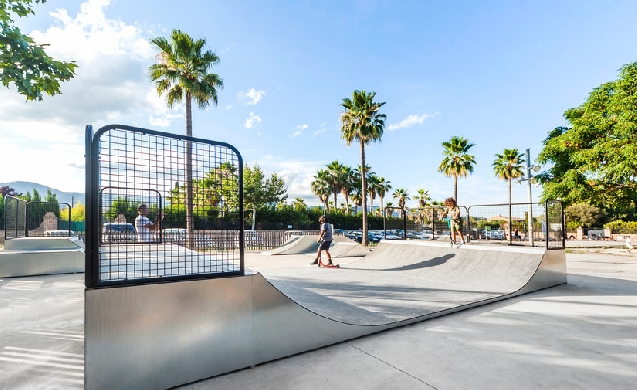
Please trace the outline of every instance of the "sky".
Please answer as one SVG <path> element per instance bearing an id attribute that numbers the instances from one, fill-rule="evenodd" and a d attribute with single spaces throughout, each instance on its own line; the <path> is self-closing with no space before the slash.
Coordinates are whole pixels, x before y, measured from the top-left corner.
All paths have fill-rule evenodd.
<path id="1" fill-rule="evenodd" d="M 31 103 L 13 89 L 0 87 L 0 182 L 31 181 L 64 191 L 84 192 L 84 137 L 86 124 L 96 129 L 109 124 L 123 124 L 180 134 L 185 134 L 185 110 L 182 104 L 168 110 L 165 99 L 157 95 L 147 73 L 158 51 L 149 41 L 156 36 L 168 37 L 177 28 L 197 39 L 206 38 L 206 46 L 221 58 L 213 69 L 225 82 L 216 106 L 193 110 L 193 136 L 235 145 L 246 163 L 283 177 L 288 187 L 288 202 L 300 197 L 309 205 L 319 205 L 318 198 L 311 193 L 310 184 L 318 170 L 335 160 L 354 168 L 360 166 L 360 151 L 357 142 L 348 147 L 341 137 L 341 102 L 356 90 L 375 91 L 387 119 L 382 141 L 366 146 L 366 160 L 373 172 L 391 182 L 393 189 L 403 188 L 412 196 L 424 188 L 435 201 L 453 196 L 453 180 L 437 171 L 443 156 L 441 143 L 460 135 L 475 145 L 470 150 L 477 163 L 471 176 L 458 179 L 458 203 L 462 205 L 507 203 L 507 182 L 495 177 L 492 165 L 496 154 L 515 147 L 523 154 L 528 147 L 534 161 L 551 129 L 567 125 L 562 113 L 583 103 L 594 87 L 617 78 L 620 66 L 637 61 L 637 1 L 538 0 L 520 1 L 450 1 L 300 0 L 296 1 L 138 0 L 49 1 L 35 7 L 36 15 L 15 20 L 17 25 L 39 43 L 51 45 L 46 50 L 56 59 L 77 61 L 76 78 L 62 84 L 62 94 Z M 513 184 L 512 202 L 528 202 L 528 186 Z M 541 187 L 531 187 L 534 201 L 541 195 Z"/>

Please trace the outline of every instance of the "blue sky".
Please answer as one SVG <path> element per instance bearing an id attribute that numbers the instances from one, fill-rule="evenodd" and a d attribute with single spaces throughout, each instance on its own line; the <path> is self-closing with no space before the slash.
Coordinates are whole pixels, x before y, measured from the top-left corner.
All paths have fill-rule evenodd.
<path id="1" fill-rule="evenodd" d="M 35 7 L 35 16 L 16 22 L 39 43 L 50 43 L 49 52 L 58 58 L 78 61 L 77 77 L 61 86 L 64 94 L 29 103 L 11 89 L 0 88 L 0 154 L 4 160 L 0 181 L 33 181 L 65 191 L 84 191 L 83 140 L 85 125 L 127 124 L 177 133 L 186 132 L 183 106 L 168 111 L 163 100 L 156 95 L 146 73 L 157 51 L 148 42 L 155 36 L 169 36 L 172 29 L 181 29 L 195 38 L 206 38 L 208 47 L 220 56 L 222 62 L 212 70 L 225 80 L 217 107 L 194 111 L 193 135 L 236 145 L 249 165 L 258 164 L 267 172 L 276 172 L 286 179 L 290 200 L 298 197 L 315 206 L 319 200 L 311 194 L 310 183 L 317 170 L 334 160 L 356 168 L 361 162 L 357 143 L 348 148 L 340 136 L 340 103 L 355 90 L 377 91 L 376 100 L 385 102 L 386 126 L 382 141 L 367 147 L 367 161 L 374 172 L 414 195 L 419 188 L 427 189 L 436 201 L 453 194 L 453 180 L 436 171 L 443 157 L 441 143 L 455 135 L 468 137 L 477 163 L 473 175 L 459 181 L 459 203 L 465 205 L 507 202 L 507 184 L 493 175 L 492 162 L 505 148 L 531 149 L 532 159 L 537 156 L 550 129 L 565 124 L 562 113 L 583 103 L 593 88 L 617 77 L 620 66 L 637 60 L 637 3 L 633 1 L 243 1 L 153 1 L 93 0 L 85 2 L 51 0 Z M 513 202 L 527 202 L 527 185 L 514 185 Z M 542 188 L 533 188 L 536 199 Z"/>

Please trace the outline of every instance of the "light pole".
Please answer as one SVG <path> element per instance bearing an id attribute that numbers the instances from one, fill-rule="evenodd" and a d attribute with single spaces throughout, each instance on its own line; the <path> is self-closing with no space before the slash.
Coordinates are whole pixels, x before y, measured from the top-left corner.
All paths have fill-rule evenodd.
<path id="1" fill-rule="evenodd" d="M 526 149 L 527 176 L 525 179 L 521 178 L 516 182 L 520 185 L 522 181 L 527 181 L 528 187 L 528 222 L 527 220 L 528 228 L 529 242 L 530 246 L 534 246 L 533 233 L 533 218 L 532 211 L 533 205 L 532 192 L 532 183 L 535 182 L 535 178 L 532 174 L 532 171 L 537 172 L 541 169 L 541 166 L 531 166 L 530 149 Z"/>

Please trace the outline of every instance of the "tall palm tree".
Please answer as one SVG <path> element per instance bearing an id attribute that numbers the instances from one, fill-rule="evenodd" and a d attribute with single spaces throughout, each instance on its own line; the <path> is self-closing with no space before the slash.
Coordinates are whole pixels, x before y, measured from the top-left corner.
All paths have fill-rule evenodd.
<path id="1" fill-rule="evenodd" d="M 381 209 L 385 210 L 384 209 L 383 202 L 384 198 L 389 191 L 393 188 L 390 181 L 385 179 L 384 177 L 379 177 L 378 180 L 377 187 L 376 191 L 379 197 L 381 205 Z"/>
<path id="2" fill-rule="evenodd" d="M 352 98 L 344 98 L 342 104 L 345 111 L 341 117 L 342 126 L 341 131 L 341 136 L 349 147 L 353 141 L 358 141 L 360 145 L 361 161 L 361 167 L 366 168 L 365 153 L 365 145 L 369 144 L 376 141 L 381 141 L 385 124 L 386 115 L 380 113 L 380 109 L 385 103 L 373 102 L 376 92 L 369 92 L 355 90 L 352 95 Z M 367 185 L 366 176 L 366 172 L 361 172 L 362 214 L 362 242 L 363 246 L 368 246 L 368 228 L 366 202 Z"/>
<path id="3" fill-rule="evenodd" d="M 508 186 L 508 200 L 509 204 L 508 227 L 508 237 L 510 242 L 512 240 L 511 233 L 512 222 L 511 219 L 511 209 L 512 197 L 511 192 L 512 179 L 520 178 L 524 176 L 522 164 L 527 161 L 524 158 L 524 154 L 519 153 L 518 149 L 504 149 L 503 154 L 495 154 L 496 158 L 492 165 L 496 176 L 500 179 L 507 180 Z"/>
<path id="4" fill-rule="evenodd" d="M 345 199 L 345 203 L 347 212 L 348 215 L 350 213 L 349 204 L 349 199 L 352 189 L 356 184 L 356 179 L 354 175 L 354 172 L 352 168 L 348 166 L 343 166 L 342 171 L 342 178 L 343 180 L 341 188 L 341 192 Z"/>
<path id="5" fill-rule="evenodd" d="M 392 197 L 398 201 L 398 206 L 401 210 L 401 216 L 404 216 L 405 209 L 404 211 L 405 205 L 407 200 L 411 200 L 406 189 L 405 189 L 400 188 L 395 190 L 392 196 Z"/>
<path id="6" fill-rule="evenodd" d="M 154 38 L 150 41 L 161 51 L 157 57 L 159 59 L 158 63 L 151 65 L 149 69 L 150 78 L 155 84 L 156 91 L 160 96 L 166 94 L 168 108 L 172 108 L 174 103 L 185 100 L 186 108 L 186 136 L 192 136 L 192 103 L 193 99 L 201 110 L 209 107 L 211 100 L 216 107 L 218 100 L 218 90 L 223 89 L 223 80 L 216 74 L 208 72 L 213 66 L 218 64 L 221 59 L 213 52 L 205 49 L 206 39 L 193 40 L 187 33 L 174 29 L 169 40 L 163 37 Z M 194 247 L 193 191 L 192 168 L 192 145 L 189 140 L 186 144 L 186 219 L 187 237 L 190 237 L 188 247 Z"/>
<path id="7" fill-rule="evenodd" d="M 337 196 L 342 192 L 342 188 L 345 180 L 343 176 L 344 165 L 338 162 L 338 160 L 334 160 L 333 162 L 327 165 L 327 171 L 329 175 L 329 181 L 333 196 L 334 196 L 334 202 L 335 208 L 338 203 Z"/>
<path id="8" fill-rule="evenodd" d="M 378 191 L 379 177 L 374 174 L 375 173 L 370 173 L 367 178 L 368 184 L 368 193 L 370 201 L 369 207 L 370 211 L 370 213 L 373 209 L 373 202 L 377 196 L 378 195 Z"/>
<path id="9" fill-rule="evenodd" d="M 323 204 L 326 212 L 328 208 L 328 200 L 331 193 L 331 188 L 329 182 L 329 175 L 326 170 L 320 169 L 314 177 L 314 179 L 311 183 L 311 189 L 314 194 L 319 197 L 319 199 Z"/>
<path id="10" fill-rule="evenodd" d="M 444 149 L 443 153 L 445 157 L 437 170 L 446 176 L 454 178 L 454 198 L 458 204 L 457 185 L 457 181 L 458 177 L 466 177 L 473 172 L 473 167 L 476 163 L 474 157 L 468 154 L 469 149 L 475 145 L 470 143 L 463 137 L 453 136 L 450 140 L 442 143 Z"/>
<path id="11" fill-rule="evenodd" d="M 431 201 L 431 197 L 429 195 L 429 191 L 425 191 L 424 189 L 418 189 L 417 192 L 418 194 L 414 196 L 414 200 L 418 200 L 419 204 L 418 203 L 419 210 L 416 216 L 418 223 L 424 223 L 425 218 L 426 216 L 426 212 L 425 208 L 427 205 L 427 201 Z"/>
<path id="12" fill-rule="evenodd" d="M 419 202 L 419 208 L 423 208 L 427 206 L 427 201 L 431 200 L 431 198 L 429 195 L 429 191 L 425 191 L 424 189 L 418 189 L 417 192 L 418 194 L 414 196 L 414 200 L 418 200 Z"/>

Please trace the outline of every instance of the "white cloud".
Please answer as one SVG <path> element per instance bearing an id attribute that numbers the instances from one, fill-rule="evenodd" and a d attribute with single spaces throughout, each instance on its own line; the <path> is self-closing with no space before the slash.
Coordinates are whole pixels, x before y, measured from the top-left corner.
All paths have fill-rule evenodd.
<path id="1" fill-rule="evenodd" d="M 416 125 L 421 124 L 428 118 L 438 115 L 438 113 L 434 114 L 410 115 L 404 120 L 397 124 L 393 124 L 388 126 L 388 131 L 395 131 L 399 129 L 412 127 Z"/>
<path id="2" fill-rule="evenodd" d="M 261 121 L 261 118 L 253 113 L 254 112 L 250 112 L 250 114 L 249 118 L 246 119 L 245 128 L 247 128 L 249 129 L 254 127 L 255 122 L 258 123 L 262 122 Z"/>
<path id="3" fill-rule="evenodd" d="M 299 161 L 287 160 L 280 156 L 267 155 L 259 157 L 259 161 L 255 162 L 259 164 L 266 174 L 275 173 L 285 181 L 288 191 L 288 200 L 292 200 L 298 197 L 304 199 L 308 205 L 319 205 L 318 198 L 312 194 L 311 187 L 311 183 L 314 179 L 314 177 L 319 169 L 325 166 L 325 161 Z"/>
<path id="4" fill-rule="evenodd" d="M 314 137 L 322 133 L 326 132 L 326 123 L 322 123 L 320 128 L 317 130 L 313 132 L 312 137 Z"/>
<path id="5" fill-rule="evenodd" d="M 252 87 L 249 91 L 245 92 L 242 91 L 238 92 L 237 97 L 238 101 L 244 104 L 251 105 L 256 105 L 262 98 L 266 92 L 263 90 L 258 90 L 258 91 L 253 88 Z"/>
<path id="6" fill-rule="evenodd" d="M 84 142 L 84 129 L 87 124 L 98 126 L 110 123 L 137 123 L 146 126 L 145 119 L 153 126 L 166 126 L 171 120 L 182 117 L 182 106 L 169 111 L 163 98 L 158 97 L 148 76 L 148 67 L 153 63 L 156 50 L 151 46 L 145 33 L 135 26 L 126 24 L 121 21 L 108 19 L 105 12 L 110 0 L 90 0 L 81 4 L 79 12 L 74 16 L 62 8 L 51 14 L 53 25 L 48 28 L 29 32 L 36 42 L 49 45 L 46 50 L 54 58 L 66 61 L 75 61 L 78 65 L 75 78 L 61 84 L 62 95 L 46 96 L 42 102 L 28 102 L 12 88 L 0 88 L 0 155 L 7 156 L 14 154 L 33 156 L 34 163 L 21 165 L 20 176 L 14 179 L 41 182 L 52 180 L 57 182 L 45 184 L 58 188 L 83 192 L 83 172 L 71 167 L 83 166 Z"/>
<path id="7" fill-rule="evenodd" d="M 297 125 L 297 131 L 296 131 L 288 136 L 291 138 L 294 138 L 301 135 L 303 131 L 309 127 L 307 124 L 303 124 L 301 125 Z"/>

